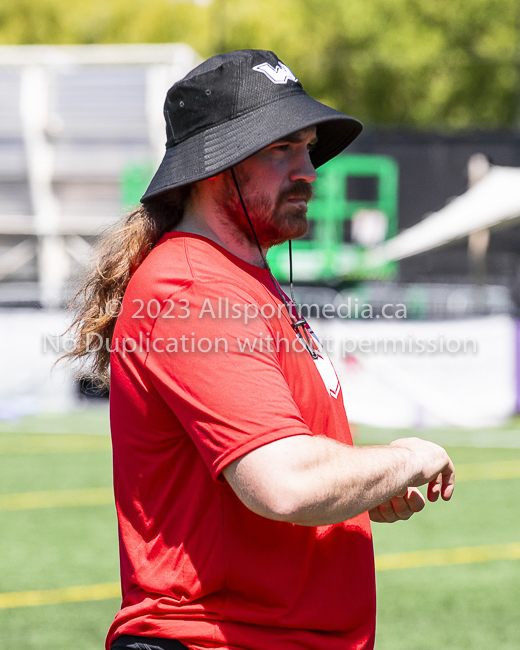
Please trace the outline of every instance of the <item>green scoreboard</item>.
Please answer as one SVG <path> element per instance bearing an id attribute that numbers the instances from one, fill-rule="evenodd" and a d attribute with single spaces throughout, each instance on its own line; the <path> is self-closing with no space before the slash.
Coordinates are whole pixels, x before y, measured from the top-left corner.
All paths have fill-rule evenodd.
<path id="1" fill-rule="evenodd" d="M 397 263 L 388 263 L 374 268 L 367 264 L 365 253 L 367 249 L 397 235 L 398 167 L 395 161 L 389 157 L 376 155 L 347 154 L 337 157 L 318 169 L 318 177 L 314 183 L 315 197 L 309 204 L 308 213 L 309 229 L 304 237 L 293 241 L 293 274 L 296 282 L 332 283 L 351 280 L 392 279 L 397 271 Z M 283 282 L 289 280 L 288 244 L 270 248 L 268 260 L 276 277 Z"/>

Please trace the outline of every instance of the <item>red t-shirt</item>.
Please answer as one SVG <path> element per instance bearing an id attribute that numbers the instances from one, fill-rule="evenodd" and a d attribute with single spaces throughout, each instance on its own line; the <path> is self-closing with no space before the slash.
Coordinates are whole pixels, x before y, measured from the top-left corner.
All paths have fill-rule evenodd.
<path id="1" fill-rule="evenodd" d="M 352 445 L 340 387 L 333 369 L 322 353 L 316 363 L 300 344 L 267 271 L 245 263 L 206 238 L 182 233 L 167 234 L 139 267 L 128 285 L 113 339 L 110 400 L 114 459 L 114 481 L 119 527 L 123 603 L 108 633 L 107 645 L 122 634 L 176 638 L 191 649 L 214 648 L 257 650 L 356 650 L 373 648 L 375 621 L 375 591 L 372 540 L 367 512 L 342 524 L 310 527 L 268 520 L 245 508 L 223 477 L 222 470 L 235 459 L 260 446 L 291 435 L 322 435 Z"/>

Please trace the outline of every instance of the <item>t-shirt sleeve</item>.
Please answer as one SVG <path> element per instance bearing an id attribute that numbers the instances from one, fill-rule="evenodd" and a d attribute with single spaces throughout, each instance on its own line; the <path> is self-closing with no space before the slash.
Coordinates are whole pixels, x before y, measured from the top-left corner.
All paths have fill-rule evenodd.
<path id="1" fill-rule="evenodd" d="M 292 395 L 281 367 L 277 328 L 273 320 L 263 317 L 262 307 L 238 287 L 217 285 L 205 286 L 203 291 L 193 286 L 175 300 L 186 306 L 181 318 L 167 318 L 164 311 L 157 320 L 151 335 L 151 345 L 146 364 L 152 384 L 173 411 L 193 441 L 214 478 L 218 480 L 224 467 L 249 451 L 284 437 L 311 434 Z"/>

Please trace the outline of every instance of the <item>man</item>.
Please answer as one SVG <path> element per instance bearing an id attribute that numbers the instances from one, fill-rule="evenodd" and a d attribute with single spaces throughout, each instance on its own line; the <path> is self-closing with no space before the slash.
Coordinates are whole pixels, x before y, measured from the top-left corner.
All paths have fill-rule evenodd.
<path id="1" fill-rule="evenodd" d="M 353 448 L 339 385 L 320 345 L 273 278 L 264 260 L 268 247 L 303 235 L 315 168 L 342 151 L 362 131 L 359 122 L 311 99 L 293 74 L 272 52 L 248 50 L 212 57 L 171 88 L 165 106 L 168 139 L 165 157 L 142 200 L 145 206 L 131 214 L 126 225 L 106 247 L 91 287 L 97 308 L 85 309 L 83 332 L 106 331 L 111 347 L 111 419 L 114 453 L 114 480 L 120 535 L 123 603 L 107 636 L 107 648 L 286 650 L 356 650 L 373 648 L 375 623 L 374 564 L 369 520 L 390 522 L 408 518 L 425 505 L 417 486 L 428 484 L 428 499 L 451 498 L 455 468 L 442 448 L 415 438 L 397 440 L 385 447 Z M 125 293 L 113 336 L 113 316 L 106 306 Z"/>

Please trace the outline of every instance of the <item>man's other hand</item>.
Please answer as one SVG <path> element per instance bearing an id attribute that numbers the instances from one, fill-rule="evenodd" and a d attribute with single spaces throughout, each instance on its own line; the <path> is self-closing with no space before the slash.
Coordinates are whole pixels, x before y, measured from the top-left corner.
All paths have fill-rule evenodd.
<path id="1" fill-rule="evenodd" d="M 371 521 L 379 523 L 393 523 L 400 520 L 407 520 L 415 513 L 421 511 L 425 505 L 425 499 L 421 493 L 417 488 L 411 487 L 402 493 L 391 499 L 369 510 L 369 514 Z"/>

